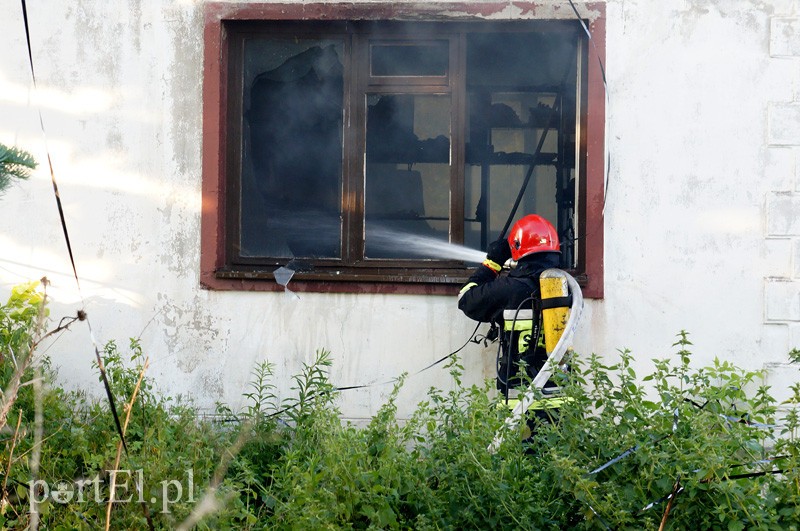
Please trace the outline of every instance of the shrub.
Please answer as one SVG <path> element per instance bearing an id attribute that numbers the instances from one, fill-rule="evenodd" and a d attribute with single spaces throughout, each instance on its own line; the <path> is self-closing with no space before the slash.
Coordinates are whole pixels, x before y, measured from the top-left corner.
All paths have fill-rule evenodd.
<path id="1" fill-rule="evenodd" d="M 767 528 L 784 529 L 798 520 L 791 515 L 781 515 L 775 500 L 797 500 L 797 483 L 785 481 L 789 476 L 773 473 L 780 467 L 792 475 L 797 461 L 782 456 L 796 451 L 796 438 L 776 438 L 776 405 L 767 388 L 759 384 L 760 372 L 742 371 L 727 362 L 716 360 L 711 367 L 691 370 L 688 335 L 681 333 L 677 343 L 677 365 L 670 360 L 655 360 L 655 371 L 641 380 L 648 383 L 648 389 L 639 384 L 631 366 L 632 354 L 623 350 L 618 364 L 606 366 L 595 356 L 571 375 L 566 391 L 571 400 L 562 407 L 558 424 L 542 428 L 535 439 L 544 483 L 554 486 L 566 502 L 557 508 L 564 513 L 557 519 L 564 525 L 619 528 L 657 528 L 663 520 L 673 528 L 732 529 Z M 569 515 L 582 515 L 579 522 Z"/>
<path id="2" fill-rule="evenodd" d="M 464 387 L 460 384 L 461 367 L 454 361 L 449 369 L 457 384 L 450 392 L 434 389 L 406 424 L 397 419 L 394 402 L 399 386 L 364 430 L 340 422 L 332 393 L 319 394 L 317 402 L 296 419 L 289 442 L 262 487 L 266 502 L 259 516 L 280 528 L 539 528 L 634 529 L 659 527 L 716 529 L 789 528 L 797 519 L 797 419 L 793 412 L 782 425 L 776 419 L 776 406 L 758 371 L 743 371 L 719 359 L 709 367 L 692 370 L 688 336 L 680 333 L 675 360 L 655 360 L 655 372 L 639 380 L 632 367 L 632 354 L 622 351 L 616 364 L 605 366 L 600 358 L 592 355 L 584 365 L 576 359 L 569 374 L 560 374 L 565 400 L 554 423 L 539 424 L 534 436 L 524 444 L 513 432 L 494 454 L 486 451 L 508 413 L 486 388 Z"/>

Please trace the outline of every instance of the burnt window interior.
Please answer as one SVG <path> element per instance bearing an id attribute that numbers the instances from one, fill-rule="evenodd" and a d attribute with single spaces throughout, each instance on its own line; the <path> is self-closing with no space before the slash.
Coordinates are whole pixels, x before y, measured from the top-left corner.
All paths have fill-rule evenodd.
<path id="1" fill-rule="evenodd" d="M 562 243 L 562 267 L 573 270 L 580 264 L 577 228 L 579 215 L 582 35 L 574 24 L 402 24 L 332 24 L 307 28 L 301 23 L 275 23 L 232 33 L 231 62 L 240 66 L 240 76 L 231 82 L 230 138 L 237 139 L 239 155 L 229 167 L 226 268 L 253 272 L 301 259 L 308 263 L 307 274 L 325 278 L 458 283 L 474 264 L 456 261 L 436 253 L 436 242 L 482 250 L 500 234 L 517 204 L 514 220 L 528 213 L 542 214 L 557 226 Z"/>
<path id="2" fill-rule="evenodd" d="M 481 33 L 467 36 L 466 62 L 467 126 L 465 168 L 465 244 L 481 250 L 498 237 L 515 202 L 519 200 L 518 213 L 536 213 L 551 221 L 557 229 L 562 243 L 562 268 L 571 269 L 576 265 L 575 241 L 576 205 L 576 97 L 578 40 L 572 35 L 557 35 L 538 33 Z"/>

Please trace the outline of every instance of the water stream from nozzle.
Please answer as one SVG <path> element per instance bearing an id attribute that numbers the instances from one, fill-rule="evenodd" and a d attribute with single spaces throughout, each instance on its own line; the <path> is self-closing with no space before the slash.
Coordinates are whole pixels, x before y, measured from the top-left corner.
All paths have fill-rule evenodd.
<path id="1" fill-rule="evenodd" d="M 369 248 L 395 251 L 400 250 L 407 251 L 412 254 L 427 258 L 436 258 L 460 260 L 471 263 L 481 263 L 485 257 L 485 252 L 461 245 L 452 243 L 428 236 L 402 232 L 386 228 L 376 228 L 368 231 Z"/>

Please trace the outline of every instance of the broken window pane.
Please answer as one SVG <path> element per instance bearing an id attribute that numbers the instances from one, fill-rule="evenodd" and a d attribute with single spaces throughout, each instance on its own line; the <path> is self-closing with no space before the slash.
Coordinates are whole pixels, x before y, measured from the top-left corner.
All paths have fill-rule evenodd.
<path id="1" fill-rule="evenodd" d="M 403 243 L 402 239 L 422 236 L 449 242 L 450 152 L 450 99 L 449 95 L 407 94 L 374 95 L 368 95 L 365 195 L 365 254 L 367 258 L 435 258 L 424 252 L 415 252 L 415 246 Z"/>
<path id="2" fill-rule="evenodd" d="M 341 218 L 343 101 L 344 85 L 341 41 L 319 39 L 250 39 L 245 42 L 244 65 L 244 110 L 245 132 L 243 140 L 239 252 L 244 257 L 266 256 L 275 257 L 341 257 Z"/>

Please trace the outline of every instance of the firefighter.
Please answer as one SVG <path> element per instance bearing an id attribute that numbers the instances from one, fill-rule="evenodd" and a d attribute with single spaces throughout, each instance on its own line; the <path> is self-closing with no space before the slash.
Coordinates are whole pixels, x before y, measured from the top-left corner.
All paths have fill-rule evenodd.
<path id="1" fill-rule="evenodd" d="M 557 232 L 551 223 L 539 215 L 527 215 L 516 222 L 512 228 L 507 239 L 502 238 L 488 245 L 486 259 L 474 272 L 460 291 L 458 298 L 458 306 L 468 317 L 477 321 L 491 323 L 494 330 L 503 330 L 497 362 L 497 387 L 508 400 L 510 391 L 524 382 L 520 374 L 521 366 L 532 380 L 547 359 L 540 326 L 541 302 L 539 276 L 546 269 L 558 267 L 560 259 L 560 246 Z M 517 263 L 507 274 L 501 274 L 502 267 L 510 258 Z"/>

